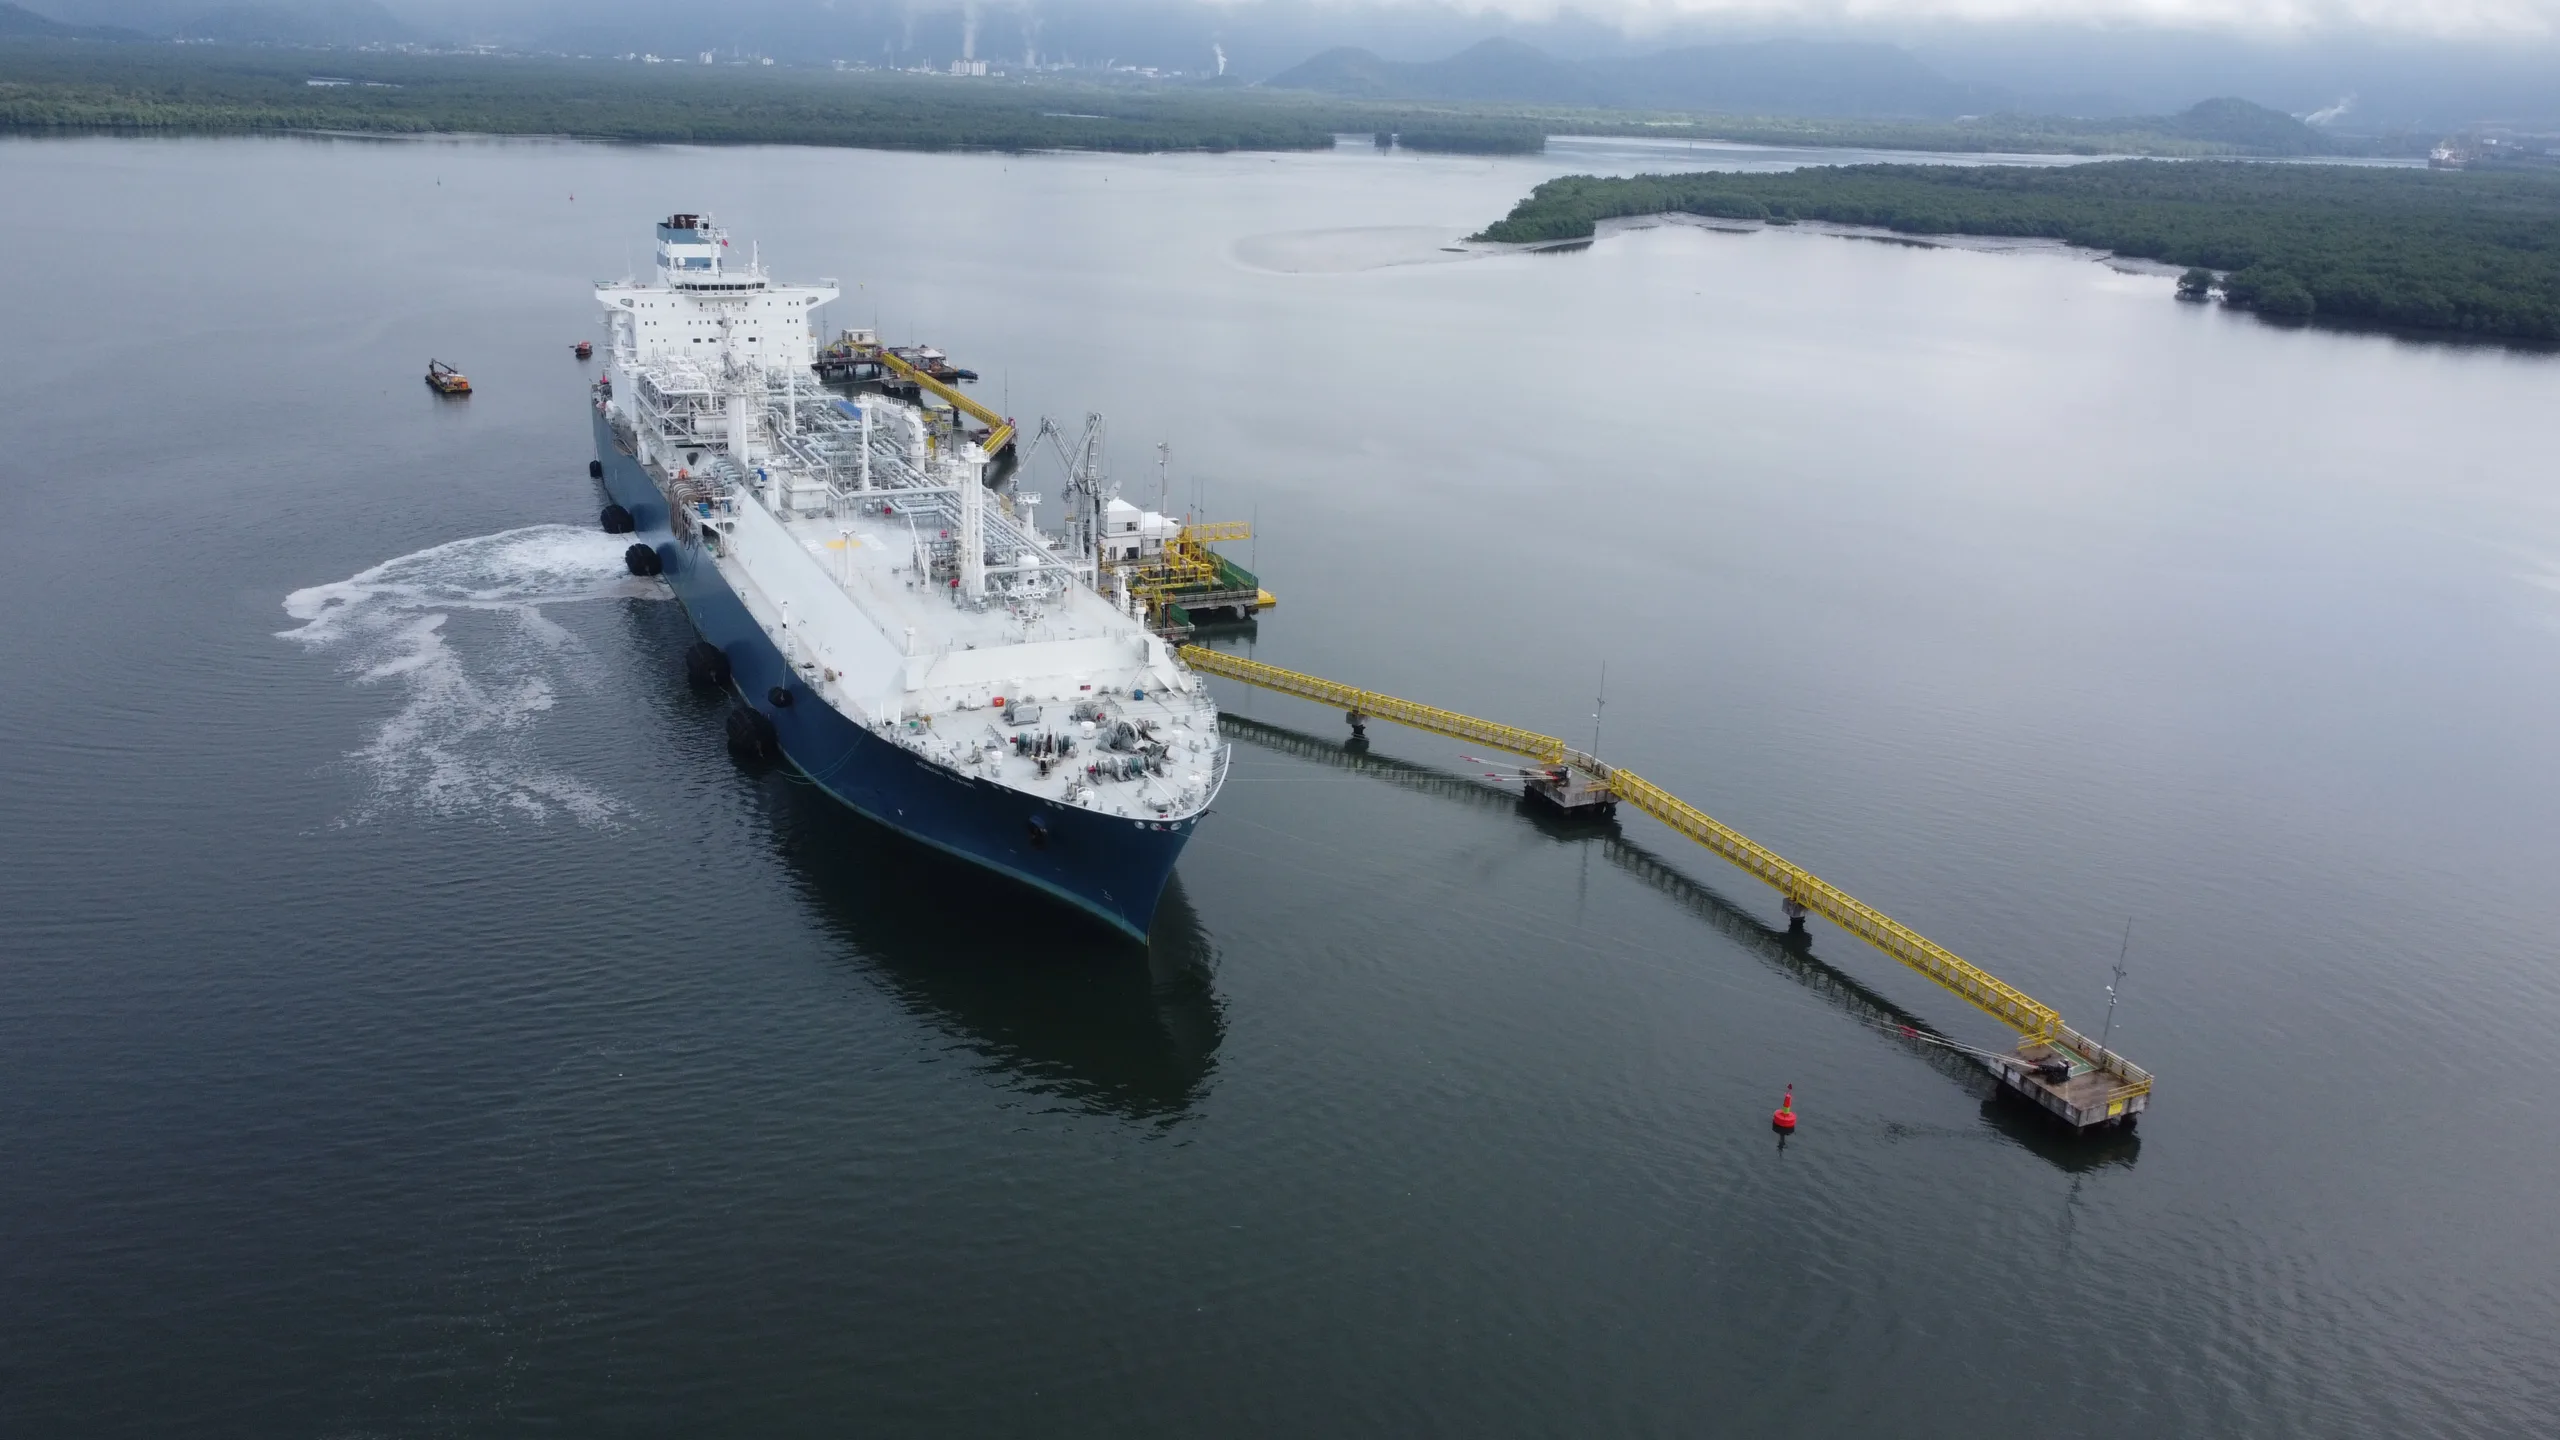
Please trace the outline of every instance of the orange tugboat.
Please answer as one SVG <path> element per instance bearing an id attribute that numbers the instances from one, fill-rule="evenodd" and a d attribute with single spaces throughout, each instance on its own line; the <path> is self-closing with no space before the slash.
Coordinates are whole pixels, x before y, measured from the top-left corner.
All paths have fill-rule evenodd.
<path id="1" fill-rule="evenodd" d="M 451 396 L 466 396 L 472 393 L 472 385 L 466 376 L 453 367 L 437 360 L 431 359 L 425 378 L 427 384 L 441 394 Z"/>
<path id="2" fill-rule="evenodd" d="M 582 340 L 576 343 L 573 347 L 576 358 L 583 361 L 591 358 L 593 353 L 593 345 L 591 341 Z"/>

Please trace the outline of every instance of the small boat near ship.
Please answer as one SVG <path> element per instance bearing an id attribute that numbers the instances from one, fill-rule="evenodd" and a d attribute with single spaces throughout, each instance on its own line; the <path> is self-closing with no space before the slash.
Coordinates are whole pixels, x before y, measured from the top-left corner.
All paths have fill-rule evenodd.
<path id="1" fill-rule="evenodd" d="M 468 378 L 455 368 L 441 361 L 431 358 L 425 378 L 426 384 L 440 394 L 448 396 L 466 396 L 472 393 L 472 385 Z"/>

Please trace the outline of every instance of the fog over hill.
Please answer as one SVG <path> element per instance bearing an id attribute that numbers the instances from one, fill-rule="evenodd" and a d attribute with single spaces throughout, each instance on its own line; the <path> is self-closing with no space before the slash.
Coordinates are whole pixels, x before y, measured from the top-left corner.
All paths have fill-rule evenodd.
<path id="1" fill-rule="evenodd" d="M 1530 104 L 1681 110 L 1734 114 L 1940 117 L 1999 107 L 2007 99 L 1950 81 L 1898 47 L 1870 42 L 1775 40 L 1683 47 L 1648 55 L 1575 61 L 1558 58 L 1518 40 L 1495 37 L 1437 62 L 1395 62 L 1352 46 L 1329 50 L 1268 80 L 1269 85 L 1361 98 L 1508 102 Z"/>
<path id="2" fill-rule="evenodd" d="M 1259 82 L 1279 77 L 1348 95 L 1363 85 L 1454 93 L 1494 83 L 1560 102 L 1860 115 L 1938 115 L 1987 110 L 2090 116 L 2172 113 L 2210 95 L 2240 95 L 2291 113 L 2368 131 L 2495 122 L 2560 125 L 2560 0 L 2442 0 L 2394 5 L 2295 5 L 2273 0 L 1874 0 L 1849 21 L 1831 0 L 1687 0 L 1572 9 L 1511 0 L 1519 14 L 1428 0 L 1359 4 L 1283 0 L 564 0 L 18 0 L 35 14 L 73 24 L 285 44 L 474 43 L 574 54 L 749 55 L 796 63 L 942 67 L 966 54 L 1005 66 L 1147 67 L 1184 77 Z M 1533 51 L 1472 49 L 1491 39 L 1515 42 Z M 1796 45 L 1748 52 L 1733 48 L 1774 40 Z"/>
<path id="3" fill-rule="evenodd" d="M 374 0 L 159 0 L 39 0 L 22 8 L 67 24 L 102 28 L 123 33 L 105 38 L 185 39 L 231 43 L 330 46 L 412 43 L 446 38 L 440 26 L 413 27 Z"/>

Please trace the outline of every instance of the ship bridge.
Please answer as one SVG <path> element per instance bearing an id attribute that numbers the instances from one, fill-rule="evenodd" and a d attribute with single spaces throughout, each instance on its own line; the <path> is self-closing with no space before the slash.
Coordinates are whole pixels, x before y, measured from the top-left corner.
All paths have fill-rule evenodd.
<path id="1" fill-rule="evenodd" d="M 708 215 L 680 213 L 669 216 L 657 226 L 657 263 L 664 283 L 678 289 L 697 292 L 746 292 L 766 289 L 769 281 L 762 267 L 751 259 L 745 266 L 732 269 L 727 254 L 730 243 L 726 232 L 715 225 Z"/>
<path id="2" fill-rule="evenodd" d="M 726 246 L 726 236 L 712 225 L 708 217 L 690 214 L 675 214 L 659 224 L 657 230 L 659 267 L 671 276 L 720 272 L 722 264 L 721 250 Z"/>
<path id="3" fill-rule="evenodd" d="M 809 313 L 840 294 L 834 281 L 823 279 L 813 284 L 775 284 L 758 261 L 732 262 L 728 235 L 705 214 L 674 213 L 657 225 L 657 282 L 648 285 L 632 279 L 597 283 L 598 300 L 610 314 L 614 367 L 629 373 L 635 366 L 686 365 L 720 372 L 745 367 L 795 369 L 808 366 L 816 344 L 808 325 Z"/>

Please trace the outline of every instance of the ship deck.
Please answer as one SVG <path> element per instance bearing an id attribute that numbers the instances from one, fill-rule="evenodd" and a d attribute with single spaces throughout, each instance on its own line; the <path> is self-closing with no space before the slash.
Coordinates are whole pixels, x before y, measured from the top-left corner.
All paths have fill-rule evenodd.
<path id="1" fill-rule="evenodd" d="M 887 637 L 910 632 L 919 675 L 892 718 L 862 696 L 813 685 L 819 697 L 914 752 L 959 773 L 1056 802 L 1144 821 L 1188 818 L 1208 806 L 1223 781 L 1226 758 L 1214 702 L 1134 619 L 1082 585 L 1020 605 L 992 596 L 982 607 L 963 604 L 950 584 L 929 575 L 921 545 L 942 537 L 939 513 L 900 513 L 892 491 L 847 514 L 775 516 L 784 531 Z M 771 606 L 760 594 L 749 599 L 751 612 Z M 780 614 L 758 616 L 779 629 Z"/>
<path id="2" fill-rule="evenodd" d="M 802 547 L 829 568 L 843 588 L 890 633 L 913 627 L 920 647 L 930 650 L 989 649 L 1042 641 L 1102 640 L 1131 635 L 1135 624 L 1100 595 L 1079 587 L 1042 602 L 1029 617 L 993 599 L 981 610 L 955 602 L 956 586 L 926 580 L 919 570 L 920 544 L 941 537 L 944 522 L 936 515 L 878 514 L 879 505 L 896 503 L 894 492 L 871 499 L 870 512 L 839 516 L 791 516 L 781 522 Z"/>

